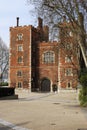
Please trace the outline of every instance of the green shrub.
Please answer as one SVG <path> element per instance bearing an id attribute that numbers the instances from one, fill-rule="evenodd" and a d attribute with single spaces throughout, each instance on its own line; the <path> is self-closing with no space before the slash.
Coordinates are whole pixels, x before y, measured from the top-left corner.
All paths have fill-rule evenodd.
<path id="1" fill-rule="evenodd" d="M 80 91 L 79 96 L 80 104 L 82 105 L 87 102 L 87 96 L 86 91 L 87 93 L 87 88 L 86 87 L 82 87 Z"/>
<path id="2" fill-rule="evenodd" d="M 8 86 L 8 82 L 2 82 L 1 81 L 0 86 Z"/>
<path id="3" fill-rule="evenodd" d="M 79 94 L 79 99 L 81 106 L 82 106 L 86 107 L 87 105 L 87 73 L 83 73 L 85 74 L 82 74 L 80 78 L 80 82 L 82 86 L 82 87 Z"/>
<path id="4" fill-rule="evenodd" d="M 79 96 L 80 105 L 85 107 L 86 105 L 87 107 L 87 87 L 82 87 L 80 91 Z"/>
<path id="5" fill-rule="evenodd" d="M 80 79 L 80 83 L 81 83 L 83 87 L 87 87 L 87 74 L 85 74 L 81 76 Z"/>

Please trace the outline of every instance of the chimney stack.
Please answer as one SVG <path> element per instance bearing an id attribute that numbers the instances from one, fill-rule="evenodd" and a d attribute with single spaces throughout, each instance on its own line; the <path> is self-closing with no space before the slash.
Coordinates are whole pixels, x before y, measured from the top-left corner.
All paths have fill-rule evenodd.
<path id="1" fill-rule="evenodd" d="M 64 14 L 63 18 L 63 22 L 66 22 L 66 16 Z"/>
<path id="2" fill-rule="evenodd" d="M 48 26 L 44 26 L 43 29 L 43 40 L 47 42 L 49 41 L 49 27 Z"/>
<path id="3" fill-rule="evenodd" d="M 38 27 L 41 28 L 43 27 L 43 21 L 39 16 L 38 21 Z"/>
<path id="4" fill-rule="evenodd" d="M 80 11 L 78 15 L 78 20 L 79 24 L 83 29 L 84 27 L 84 18 L 82 13 Z"/>
<path id="5" fill-rule="evenodd" d="M 17 28 L 19 25 L 19 17 L 17 17 Z"/>

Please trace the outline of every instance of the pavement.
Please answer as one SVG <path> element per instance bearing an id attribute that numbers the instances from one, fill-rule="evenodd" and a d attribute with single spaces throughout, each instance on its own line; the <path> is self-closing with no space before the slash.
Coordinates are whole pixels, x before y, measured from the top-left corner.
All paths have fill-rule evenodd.
<path id="1" fill-rule="evenodd" d="M 15 100 L 1 100 L 0 103 L 0 130 L 87 130 L 87 108 L 84 108 L 80 107 L 78 99 L 78 92 L 74 91 L 62 91 L 58 93 L 32 93 L 27 90 L 25 90 L 19 89 L 21 90 L 16 89 L 16 95 L 17 93 L 19 98 Z"/>

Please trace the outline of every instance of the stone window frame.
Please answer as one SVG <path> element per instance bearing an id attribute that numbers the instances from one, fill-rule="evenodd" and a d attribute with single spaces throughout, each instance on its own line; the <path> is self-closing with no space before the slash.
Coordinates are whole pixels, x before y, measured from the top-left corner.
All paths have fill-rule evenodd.
<path id="1" fill-rule="evenodd" d="M 18 35 L 17 33 L 17 39 L 18 41 L 23 40 L 23 33 L 19 33 Z"/>
<path id="2" fill-rule="evenodd" d="M 73 69 L 71 68 L 66 68 L 65 71 L 65 76 L 73 76 Z"/>
<path id="3" fill-rule="evenodd" d="M 65 58 L 65 63 L 71 63 L 73 60 L 73 56 L 71 55 L 66 55 Z"/>
<path id="4" fill-rule="evenodd" d="M 19 63 L 23 63 L 23 56 L 18 56 L 17 62 Z"/>
<path id="5" fill-rule="evenodd" d="M 23 44 L 19 44 L 21 45 L 17 45 L 17 50 L 18 52 L 22 52 L 23 50 Z"/>
<path id="6" fill-rule="evenodd" d="M 67 50 L 71 50 L 73 48 L 73 44 L 68 42 L 65 44 L 66 51 Z"/>
<path id="7" fill-rule="evenodd" d="M 17 84 L 17 88 L 23 88 L 23 82 L 22 81 L 18 81 Z"/>
<path id="8" fill-rule="evenodd" d="M 67 81 L 66 86 L 66 88 L 69 88 L 67 89 L 72 88 L 72 81 Z M 70 83 L 70 88 L 69 86 Z"/>
<path id="9" fill-rule="evenodd" d="M 18 70 L 17 72 L 17 76 L 20 77 L 22 77 L 23 73 L 21 70 Z"/>
<path id="10" fill-rule="evenodd" d="M 48 50 L 50 51 L 45 51 L 42 55 L 42 62 L 45 64 L 50 64 L 55 63 L 55 55 L 54 51 L 52 51 Z"/>

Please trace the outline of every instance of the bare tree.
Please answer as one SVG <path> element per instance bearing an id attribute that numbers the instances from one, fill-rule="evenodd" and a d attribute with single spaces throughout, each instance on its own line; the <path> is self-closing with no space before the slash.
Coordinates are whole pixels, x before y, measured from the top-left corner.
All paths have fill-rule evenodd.
<path id="1" fill-rule="evenodd" d="M 35 8 L 37 11 L 39 16 L 40 15 L 45 19 L 43 20 L 47 23 L 51 23 L 49 24 L 54 26 L 59 23 L 60 23 L 62 18 L 64 17 L 62 16 L 66 16 L 67 20 L 68 20 L 73 23 L 76 23 L 78 26 L 79 27 L 82 29 L 81 24 L 79 20 L 81 20 L 77 17 L 79 16 L 79 12 L 82 12 L 84 16 L 86 15 L 87 11 L 87 1 L 85 0 L 27 0 L 29 4 L 30 3 L 35 4 Z M 82 33 L 82 30 L 81 31 Z"/>
<path id="2" fill-rule="evenodd" d="M 76 32 L 77 38 L 77 40 L 79 44 L 82 54 L 83 58 L 85 62 L 86 68 L 87 66 L 86 49 L 87 48 L 86 41 L 86 34 L 87 28 L 84 28 L 84 25 L 87 24 L 86 22 L 87 12 L 87 0 L 27 0 L 28 4 L 31 3 L 29 4 L 34 4 L 35 6 L 35 10 L 37 10 L 38 15 L 42 17 L 43 17 L 45 23 L 50 25 L 52 34 L 51 35 L 51 39 L 53 35 L 53 39 L 54 39 L 56 34 L 57 38 L 58 38 L 58 33 L 54 33 L 57 32 L 58 32 L 58 28 L 61 28 L 60 24 L 65 17 L 66 15 L 66 20 L 72 24 L 71 29 L 75 34 Z"/>
<path id="3" fill-rule="evenodd" d="M 8 64 L 9 54 L 7 46 L 5 44 L 1 38 L 0 39 L 0 80 L 2 83 L 3 78 L 7 77 L 8 73 Z"/>

